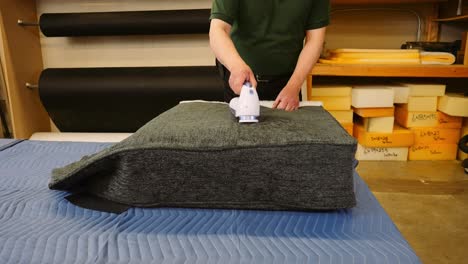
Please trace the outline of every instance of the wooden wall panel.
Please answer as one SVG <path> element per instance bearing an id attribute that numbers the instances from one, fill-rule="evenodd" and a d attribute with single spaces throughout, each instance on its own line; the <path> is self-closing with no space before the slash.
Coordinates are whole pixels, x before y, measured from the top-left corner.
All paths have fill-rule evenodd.
<path id="1" fill-rule="evenodd" d="M 425 41 L 438 41 L 439 39 L 439 23 L 435 22 L 434 19 L 437 19 L 439 14 L 439 8 L 438 4 L 433 4 L 432 7 L 432 13 L 427 16 L 426 15 L 425 22 L 426 28 L 425 37 Z"/>
<path id="2" fill-rule="evenodd" d="M 4 50 L 4 68 L 7 86 L 7 91 L 9 99 L 9 105 L 12 122 L 13 132 L 15 138 L 28 138 L 35 132 L 51 130 L 48 116 L 39 99 L 38 92 L 35 90 L 26 89 L 25 82 L 31 82 L 36 83 L 42 68 L 42 58 L 40 45 L 38 28 L 34 27 L 21 27 L 16 24 L 19 18 L 30 21 L 36 21 L 36 8 L 35 1 L 27 0 L 0 0 L 0 26 L 2 29 L 2 42 Z"/>
<path id="3" fill-rule="evenodd" d="M 215 64 L 215 58 L 209 46 L 208 34 L 184 35 L 148 35 L 126 36 L 59 38 L 46 38 L 41 33 L 41 41 L 44 64 L 44 68 L 57 67 L 127 67 L 150 66 L 210 66 Z M 88 12 L 133 11 L 153 10 L 202 9 L 211 7 L 212 0 L 160 0 L 154 1 L 140 0 L 37 0 L 38 15 L 43 13 Z"/>
<path id="4" fill-rule="evenodd" d="M 468 31 L 465 31 L 463 35 L 463 42 L 462 46 L 463 50 L 463 59 L 464 57 L 463 64 L 466 66 L 468 66 Z"/>

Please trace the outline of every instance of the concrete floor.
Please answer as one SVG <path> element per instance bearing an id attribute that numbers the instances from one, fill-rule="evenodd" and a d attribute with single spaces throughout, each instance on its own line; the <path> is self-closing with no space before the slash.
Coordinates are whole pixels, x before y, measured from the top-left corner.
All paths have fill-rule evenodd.
<path id="1" fill-rule="evenodd" d="M 419 161 L 421 162 L 361 162 L 357 169 L 361 177 L 366 181 L 370 188 L 423 263 L 430 264 L 452 263 L 457 264 L 468 263 L 468 176 L 463 171 L 459 161 Z"/>

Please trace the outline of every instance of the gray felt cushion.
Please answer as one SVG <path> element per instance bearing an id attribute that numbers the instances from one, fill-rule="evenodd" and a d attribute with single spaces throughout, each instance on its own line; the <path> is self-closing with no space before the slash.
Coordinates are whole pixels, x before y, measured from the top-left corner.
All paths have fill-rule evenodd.
<path id="1" fill-rule="evenodd" d="M 355 205 L 353 185 L 353 164 L 356 142 L 322 107 L 305 107 L 293 112 L 262 108 L 260 122 L 256 124 L 239 124 L 232 115 L 227 104 L 195 102 L 181 104 L 155 118 L 127 139 L 103 151 L 62 168 L 55 169 L 49 186 L 53 189 L 81 192 L 85 191 L 111 201 L 133 206 L 144 207 L 172 206 L 180 207 L 299 210 L 350 208 Z"/>

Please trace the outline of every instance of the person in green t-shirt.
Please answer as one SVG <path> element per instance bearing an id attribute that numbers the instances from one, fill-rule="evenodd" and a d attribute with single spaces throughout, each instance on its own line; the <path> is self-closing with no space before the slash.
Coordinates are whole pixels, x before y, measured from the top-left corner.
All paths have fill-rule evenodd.
<path id="1" fill-rule="evenodd" d="M 326 27 L 329 23 L 330 4 L 328 0 L 213 0 L 211 13 L 210 40 L 210 45 L 217 58 L 217 64 L 225 83 L 225 99 L 228 103 L 231 98 L 238 95 L 244 82 L 249 81 L 256 87 L 261 100 L 274 100 L 274 107 L 288 111 L 296 110 L 299 105 L 299 96 L 302 84 L 319 57 L 322 49 Z"/>

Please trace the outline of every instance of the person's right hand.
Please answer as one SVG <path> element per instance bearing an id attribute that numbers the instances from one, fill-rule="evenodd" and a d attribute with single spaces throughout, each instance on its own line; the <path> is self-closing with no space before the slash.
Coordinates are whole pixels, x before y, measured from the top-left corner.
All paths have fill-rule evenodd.
<path id="1" fill-rule="evenodd" d="M 232 68 L 231 73 L 229 80 L 229 84 L 231 88 L 235 93 L 235 94 L 240 95 L 241 90 L 243 85 L 247 81 L 251 83 L 253 87 L 257 87 L 257 82 L 253 73 L 249 66 L 244 63 L 243 64 L 239 64 L 239 65 Z"/>

